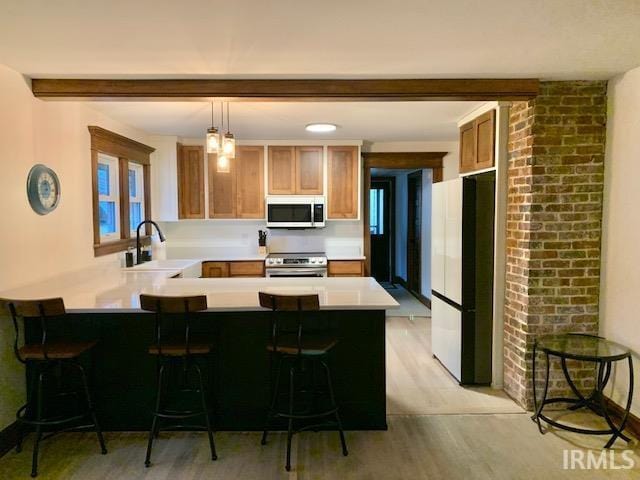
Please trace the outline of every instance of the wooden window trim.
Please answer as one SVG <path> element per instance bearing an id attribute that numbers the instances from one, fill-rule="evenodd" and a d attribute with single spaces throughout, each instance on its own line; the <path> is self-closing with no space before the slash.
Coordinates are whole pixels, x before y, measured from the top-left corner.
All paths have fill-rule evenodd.
<path id="1" fill-rule="evenodd" d="M 129 184 L 128 167 L 129 163 L 136 163 L 142 165 L 143 169 L 144 203 L 144 219 L 150 219 L 151 207 L 150 182 L 150 156 L 155 149 L 136 141 L 97 126 L 88 126 L 91 138 L 92 187 L 94 257 L 102 256 L 123 251 L 135 246 L 136 239 L 132 237 L 130 230 L 129 207 Z M 119 187 L 120 239 L 101 243 L 99 219 L 99 199 L 97 179 L 98 161 L 99 152 L 118 158 L 119 166 Z M 143 245 L 150 245 L 151 237 L 150 225 L 147 225 L 142 240 Z"/>

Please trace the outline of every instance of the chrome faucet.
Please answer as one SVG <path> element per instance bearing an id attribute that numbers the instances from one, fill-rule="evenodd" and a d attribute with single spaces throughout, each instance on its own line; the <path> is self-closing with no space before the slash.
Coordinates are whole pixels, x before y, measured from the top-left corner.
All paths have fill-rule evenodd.
<path id="1" fill-rule="evenodd" d="M 136 264 L 140 264 L 143 263 L 141 259 L 141 252 L 140 233 L 140 229 L 143 225 L 148 223 L 154 225 L 158 233 L 161 242 L 165 242 L 166 239 L 163 234 L 156 222 L 149 220 L 142 220 L 138 225 L 136 231 Z"/>

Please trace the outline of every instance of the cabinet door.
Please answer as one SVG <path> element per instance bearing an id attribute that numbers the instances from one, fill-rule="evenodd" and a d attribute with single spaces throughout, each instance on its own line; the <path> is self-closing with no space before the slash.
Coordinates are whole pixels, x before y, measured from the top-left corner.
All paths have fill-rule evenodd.
<path id="1" fill-rule="evenodd" d="M 476 168 L 476 135 L 475 122 L 473 121 L 460 127 L 460 172 L 464 173 L 472 171 Z"/>
<path id="2" fill-rule="evenodd" d="M 358 219 L 358 198 L 359 162 L 357 157 L 358 147 L 329 146 L 328 151 L 328 199 L 327 218 L 332 219 Z"/>
<path id="3" fill-rule="evenodd" d="M 479 170 L 493 167 L 495 164 L 495 110 L 492 110 L 480 116 L 475 120 L 476 150 L 476 154 L 474 170 Z"/>
<path id="4" fill-rule="evenodd" d="M 260 261 L 235 261 L 229 263 L 229 275 L 232 277 L 264 277 L 264 262 Z"/>
<path id="5" fill-rule="evenodd" d="M 462 304 L 462 222 L 463 182 L 462 177 L 442 183 L 446 186 L 445 215 L 445 286 L 444 295 L 458 304 Z"/>
<path id="6" fill-rule="evenodd" d="M 445 208 L 446 200 L 445 196 L 446 190 L 446 182 L 441 182 L 432 185 L 431 235 L 432 239 L 431 260 L 431 286 L 433 290 L 443 295 L 445 294 Z"/>
<path id="7" fill-rule="evenodd" d="M 230 162 L 230 171 L 226 173 L 221 173 L 217 172 L 217 154 L 209 154 L 208 159 L 209 195 L 209 218 L 236 218 L 236 176 L 235 159 Z"/>
<path id="8" fill-rule="evenodd" d="M 462 316 L 461 312 L 433 295 L 432 302 L 432 331 L 431 338 L 433 355 L 443 364 L 456 379 L 461 380 L 462 342 Z"/>
<path id="9" fill-rule="evenodd" d="M 296 166 L 296 152 L 294 147 L 278 146 L 270 146 L 268 150 L 268 193 L 272 195 L 283 195 L 295 193 L 296 173 L 295 164 Z"/>
<path id="10" fill-rule="evenodd" d="M 178 209 L 180 219 L 201 219 L 205 218 L 204 180 L 204 150 L 202 146 L 189 146 L 177 144 Z"/>
<path id="11" fill-rule="evenodd" d="M 359 260 L 343 260 L 341 261 L 329 261 L 328 266 L 328 275 L 332 277 L 352 277 L 356 276 L 359 277 L 363 276 L 363 261 Z"/>
<path id="12" fill-rule="evenodd" d="M 323 192 L 323 151 L 322 147 L 305 146 L 303 147 L 296 147 L 295 152 L 295 193 L 306 195 L 321 195 Z"/>
<path id="13" fill-rule="evenodd" d="M 229 264 L 226 262 L 203 262 L 202 267 L 202 278 L 224 278 L 229 277 Z"/>
<path id="14" fill-rule="evenodd" d="M 236 148 L 236 158 L 231 162 L 236 164 L 236 172 L 237 218 L 265 218 L 264 174 L 264 148 L 261 146 L 240 146 Z"/>

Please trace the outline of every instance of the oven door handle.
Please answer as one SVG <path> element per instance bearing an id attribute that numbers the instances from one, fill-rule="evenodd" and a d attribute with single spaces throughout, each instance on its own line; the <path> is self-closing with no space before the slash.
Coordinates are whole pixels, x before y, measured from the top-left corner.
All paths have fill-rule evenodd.
<path id="1" fill-rule="evenodd" d="M 283 268 L 267 268 L 266 271 L 267 275 L 274 274 L 293 274 L 297 273 L 308 274 L 319 274 L 326 275 L 327 271 L 325 268 L 291 268 L 285 267 Z"/>

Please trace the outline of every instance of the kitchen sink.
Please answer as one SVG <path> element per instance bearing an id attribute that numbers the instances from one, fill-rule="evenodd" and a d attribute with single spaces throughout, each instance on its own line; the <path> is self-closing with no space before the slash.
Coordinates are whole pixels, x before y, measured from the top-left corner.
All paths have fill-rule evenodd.
<path id="1" fill-rule="evenodd" d="M 124 268 L 125 271 L 132 272 L 147 272 L 171 270 L 181 270 L 183 278 L 198 278 L 201 274 L 201 260 L 177 259 L 168 259 L 166 260 L 154 260 L 137 265 L 128 268 Z"/>

